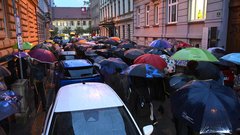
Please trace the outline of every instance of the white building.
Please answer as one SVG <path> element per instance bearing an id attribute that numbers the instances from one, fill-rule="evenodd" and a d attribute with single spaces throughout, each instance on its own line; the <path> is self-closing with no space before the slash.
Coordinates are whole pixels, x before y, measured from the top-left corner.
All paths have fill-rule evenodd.
<path id="1" fill-rule="evenodd" d="M 62 33 L 63 29 L 67 27 L 70 27 L 71 29 L 71 31 L 73 31 L 78 27 L 83 28 L 81 29 L 86 29 L 90 27 L 91 27 L 92 22 L 91 20 L 90 13 L 87 7 L 54 7 L 53 10 L 53 20 L 52 24 L 59 29 L 59 33 Z"/>

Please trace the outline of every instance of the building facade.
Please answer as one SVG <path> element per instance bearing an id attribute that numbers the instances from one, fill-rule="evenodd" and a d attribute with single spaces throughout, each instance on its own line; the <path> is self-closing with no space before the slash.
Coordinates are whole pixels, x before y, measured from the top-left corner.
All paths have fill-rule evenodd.
<path id="1" fill-rule="evenodd" d="M 108 36 L 112 37 L 113 36 L 117 36 L 121 38 L 122 39 L 128 39 L 132 40 L 133 38 L 133 0 L 100 0 L 100 35 L 104 36 Z"/>
<path id="2" fill-rule="evenodd" d="M 59 29 L 59 33 L 63 33 L 63 30 L 70 27 L 71 31 L 75 31 L 76 28 L 79 27 L 86 30 L 86 29 L 91 27 L 92 26 L 91 15 L 90 17 L 90 12 L 89 8 L 85 7 L 53 7 L 52 9 L 53 15 L 53 19 L 52 24 Z M 66 34 L 68 34 L 67 32 Z"/>
<path id="3" fill-rule="evenodd" d="M 38 32 L 38 42 L 40 43 L 44 41 L 50 37 L 50 33 L 49 30 L 51 26 L 50 27 L 51 23 L 51 6 L 52 0 L 38 0 L 37 12 L 37 16 Z"/>
<path id="4" fill-rule="evenodd" d="M 165 0 L 134 0 L 134 41 L 141 45 L 147 45 L 153 40 L 161 38 L 172 39 L 172 38 L 181 40 L 189 43 L 193 45 L 198 45 L 203 48 L 206 48 L 216 46 L 221 46 L 226 47 L 227 19 L 228 15 L 226 14 L 228 9 L 228 0 Z"/>
<path id="5" fill-rule="evenodd" d="M 12 0 L 0 0 L 0 57 L 2 57 L 10 54 L 14 51 L 13 50 L 12 46 L 16 43 L 16 27 L 15 22 L 14 11 L 13 7 Z M 38 43 L 38 30 L 36 12 L 36 8 L 38 4 L 38 0 L 17 0 L 16 3 L 17 11 L 20 18 L 20 21 L 22 33 L 22 37 L 24 42 L 30 42 L 34 44 L 34 45 Z"/>
<path id="6" fill-rule="evenodd" d="M 90 0 L 90 8 L 92 23 L 92 31 L 93 29 L 92 33 L 96 35 L 99 35 L 100 29 L 99 31 L 100 16 L 99 17 L 100 13 L 99 15 L 100 7 L 100 1 L 98 0 Z"/>

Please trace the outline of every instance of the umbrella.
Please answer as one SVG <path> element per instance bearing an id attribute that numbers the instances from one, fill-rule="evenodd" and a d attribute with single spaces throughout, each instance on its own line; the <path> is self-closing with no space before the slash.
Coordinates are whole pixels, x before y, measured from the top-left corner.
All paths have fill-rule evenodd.
<path id="1" fill-rule="evenodd" d="M 150 54 L 144 54 L 138 57 L 134 60 L 134 64 L 138 64 L 142 63 L 149 64 L 157 68 L 162 71 L 166 66 L 167 68 L 167 64 L 164 59 L 159 56 L 160 55 Z"/>
<path id="2" fill-rule="evenodd" d="M 220 79 L 220 72 L 219 68 L 215 65 L 209 62 L 205 62 L 202 61 L 198 62 L 198 65 L 196 69 L 198 75 L 197 76 L 198 79 L 203 80 L 211 79 L 218 80 Z"/>
<path id="3" fill-rule="evenodd" d="M 231 133 L 240 126 L 240 101 L 235 92 L 230 88 L 219 84 L 213 80 L 202 81 L 198 80 L 199 81 L 194 81 L 190 82 L 176 91 L 171 98 L 172 102 L 172 110 L 174 115 L 189 126 L 196 131 L 200 132 L 200 134 L 209 133 Z"/>
<path id="4" fill-rule="evenodd" d="M 126 51 L 125 50 L 124 55 L 125 57 L 132 60 L 136 59 L 137 57 L 142 55 L 145 54 L 144 51 L 143 51 L 139 49 L 130 49 Z"/>
<path id="5" fill-rule="evenodd" d="M 219 59 L 222 59 L 226 61 L 228 61 L 234 63 L 238 65 L 240 65 L 240 53 L 232 53 L 225 55 Z"/>
<path id="6" fill-rule="evenodd" d="M 77 42 L 80 44 L 85 44 L 87 41 L 88 40 L 82 39 Z"/>
<path id="7" fill-rule="evenodd" d="M 36 49 L 29 52 L 30 57 L 34 58 L 35 59 L 40 62 L 45 63 L 52 63 L 56 61 L 57 60 L 53 53 L 50 51 L 42 49 Z"/>
<path id="8" fill-rule="evenodd" d="M 122 48 L 128 49 L 132 48 L 136 48 L 135 47 L 133 44 L 129 43 L 122 43 L 124 44 L 120 44 L 119 47 Z"/>
<path id="9" fill-rule="evenodd" d="M 13 114 L 17 112 L 19 112 L 19 100 L 21 99 L 19 95 L 16 95 L 16 93 L 12 91 L 8 90 L 3 90 L 1 91 L 0 92 L 0 121 Z"/>
<path id="10" fill-rule="evenodd" d="M 178 40 L 176 46 L 178 48 L 184 48 L 191 47 L 193 46 L 185 42 Z"/>
<path id="11" fill-rule="evenodd" d="M 0 81 L 0 91 L 8 89 L 7 88 L 7 87 L 5 83 L 5 82 Z"/>
<path id="12" fill-rule="evenodd" d="M 218 62 L 217 58 L 211 54 L 211 53 L 206 50 L 204 50 L 199 48 L 191 47 L 193 48 L 188 48 L 182 49 L 171 56 L 172 59 L 179 60 L 189 60 L 202 61 L 217 62 Z"/>
<path id="13" fill-rule="evenodd" d="M 211 47 L 213 48 L 208 48 L 208 51 L 212 53 L 215 57 L 219 59 L 221 57 L 227 54 L 226 52 L 223 48 L 219 47 Z"/>
<path id="14" fill-rule="evenodd" d="M 153 48 L 155 49 L 152 49 L 146 53 L 152 54 L 161 55 L 163 54 L 163 51 L 159 49 Z"/>
<path id="15" fill-rule="evenodd" d="M 93 58 L 93 61 L 96 63 L 98 63 L 102 60 L 107 59 L 105 57 L 101 56 L 95 56 L 97 57 Z"/>
<path id="16" fill-rule="evenodd" d="M 159 70 L 151 65 L 147 64 L 134 64 L 128 67 L 128 68 L 121 72 L 121 74 L 124 74 L 130 76 L 142 77 L 147 78 L 163 77 L 164 77 L 164 73 L 159 71 Z"/>
<path id="17" fill-rule="evenodd" d="M 23 48 L 23 50 L 30 50 L 33 46 L 34 45 L 28 42 L 23 42 L 22 46 Z M 14 43 L 13 49 L 18 49 L 18 43 L 16 43 L 15 45 Z"/>
<path id="18" fill-rule="evenodd" d="M 176 65 L 174 64 L 176 64 L 174 60 L 170 59 L 170 57 L 168 55 L 164 54 L 159 56 L 164 59 L 167 64 L 167 68 L 166 66 L 165 71 L 168 73 L 172 73 L 176 71 Z"/>
<path id="19" fill-rule="evenodd" d="M 31 48 L 31 50 L 40 49 L 51 50 L 49 51 L 53 50 L 48 46 L 44 44 L 37 44 L 39 45 L 35 45 L 35 46 Z"/>
<path id="20" fill-rule="evenodd" d="M 126 69 L 128 66 L 124 61 L 121 60 L 123 59 L 117 58 L 111 58 L 113 57 L 110 58 L 101 60 L 99 63 L 101 67 L 101 69 L 99 69 L 105 73 L 112 74 L 118 72 L 118 71 Z"/>
<path id="21" fill-rule="evenodd" d="M 13 55 L 18 58 L 22 57 L 20 58 L 23 58 L 30 56 L 27 54 L 29 53 L 24 52 L 15 52 L 11 54 Z M 20 57 L 19 57 L 19 56 L 20 56 Z"/>
<path id="22" fill-rule="evenodd" d="M 107 39 L 109 40 L 106 40 L 102 43 L 107 44 L 118 46 L 116 45 L 120 44 L 116 41 L 112 39 Z"/>
<path id="23" fill-rule="evenodd" d="M 171 48 L 172 47 L 170 43 L 166 40 L 160 39 L 162 40 L 155 40 L 153 41 L 148 45 L 154 48 L 163 49 L 167 48 Z"/>
<path id="24" fill-rule="evenodd" d="M 117 42 L 121 40 L 120 39 L 119 37 L 110 37 L 110 39 L 117 41 Z"/>
<path id="25" fill-rule="evenodd" d="M 11 72 L 6 68 L 2 66 L 0 66 L 0 77 L 4 77 L 12 75 L 11 74 Z"/>

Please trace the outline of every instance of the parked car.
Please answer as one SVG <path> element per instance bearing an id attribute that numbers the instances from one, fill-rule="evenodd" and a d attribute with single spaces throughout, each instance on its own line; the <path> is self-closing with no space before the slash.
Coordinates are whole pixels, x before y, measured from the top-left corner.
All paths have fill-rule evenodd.
<path id="1" fill-rule="evenodd" d="M 61 87 L 70 84 L 82 82 L 103 82 L 103 80 L 100 74 L 89 60 L 83 59 L 75 59 L 71 60 L 64 60 L 59 62 L 56 70 L 55 71 L 55 78 L 56 90 L 57 90 Z"/>
<path id="2" fill-rule="evenodd" d="M 67 60 L 76 59 L 77 55 L 76 57 L 76 52 L 74 51 L 62 51 L 59 55 L 59 61 L 63 60 Z"/>
<path id="3" fill-rule="evenodd" d="M 50 107 L 46 117 L 42 134 L 43 135 L 101 135 L 142 135 L 142 134 L 132 115 L 130 113 L 126 106 L 120 98 L 111 87 L 106 84 L 102 83 L 94 82 L 83 83 L 71 84 L 60 88 L 58 92 L 54 103 Z M 153 131 L 153 125 L 148 125 L 143 128 L 144 135 L 150 135 Z"/>

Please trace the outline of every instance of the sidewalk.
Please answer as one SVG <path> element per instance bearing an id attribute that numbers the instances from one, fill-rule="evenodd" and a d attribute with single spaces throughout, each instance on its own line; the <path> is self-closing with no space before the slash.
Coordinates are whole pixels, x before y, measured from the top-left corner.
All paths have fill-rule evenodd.
<path id="1" fill-rule="evenodd" d="M 26 115 L 23 114 L 19 115 L 16 114 L 16 120 L 11 122 L 10 125 L 10 131 L 9 135 L 40 135 L 41 133 L 47 111 L 45 112 L 42 111 L 42 107 L 40 102 L 38 107 L 35 107 L 34 98 L 33 92 L 31 98 L 33 102 L 31 102 L 29 107 L 30 109 L 30 113 Z M 54 94 L 54 90 L 49 88 L 50 85 L 48 83 L 46 86 L 46 92 L 47 106 L 50 106 L 53 99 Z"/>

